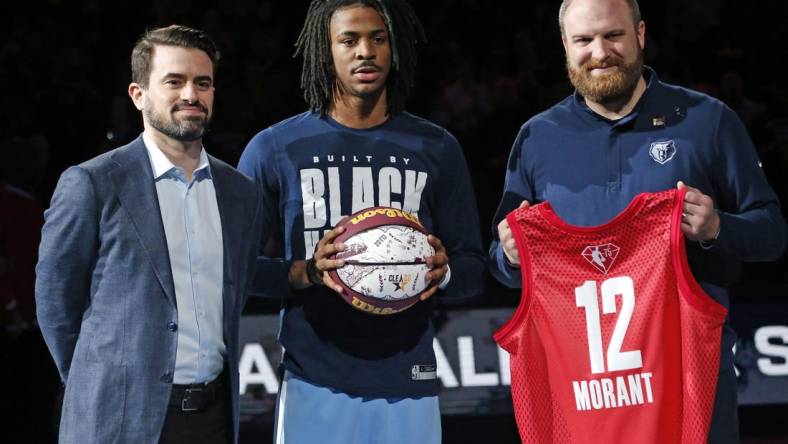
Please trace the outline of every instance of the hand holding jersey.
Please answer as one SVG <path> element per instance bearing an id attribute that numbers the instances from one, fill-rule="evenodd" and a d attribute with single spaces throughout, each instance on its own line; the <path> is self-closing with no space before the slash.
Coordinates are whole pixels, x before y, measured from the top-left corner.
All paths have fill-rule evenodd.
<path id="1" fill-rule="evenodd" d="M 519 266 L 520 262 L 518 250 L 510 227 L 508 221 L 504 218 L 497 226 L 501 247 L 502 247 L 506 258 L 510 265 L 515 266 Z M 527 200 L 523 200 L 518 208 L 526 208 L 530 205 Z"/>
<path id="2" fill-rule="evenodd" d="M 683 207 L 681 229 L 684 234 L 688 239 L 701 242 L 704 244 L 714 241 L 719 235 L 721 228 L 720 218 L 715 209 L 713 199 L 699 190 L 695 188 L 687 186 L 683 181 L 679 181 L 677 185 L 677 189 L 686 189 Z"/>
<path id="3" fill-rule="evenodd" d="M 677 183 L 677 189 L 687 189 L 684 202 L 682 217 L 681 229 L 687 239 L 702 242 L 705 246 L 717 238 L 721 229 L 720 218 L 715 209 L 713 199 L 696 188 L 687 186 L 682 180 Z M 519 255 L 511 229 L 506 219 L 502 219 L 497 228 L 501 246 L 505 256 L 511 266 L 519 266 L 520 262 Z M 529 207 L 529 202 L 524 199 L 518 208 L 525 208 Z"/>

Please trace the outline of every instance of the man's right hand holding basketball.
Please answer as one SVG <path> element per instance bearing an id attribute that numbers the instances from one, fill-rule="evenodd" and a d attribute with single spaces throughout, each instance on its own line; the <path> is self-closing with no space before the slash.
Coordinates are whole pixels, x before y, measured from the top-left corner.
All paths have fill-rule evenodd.
<path id="1" fill-rule="evenodd" d="M 290 269 L 289 281 L 293 289 L 302 289 L 312 285 L 324 285 L 340 294 L 342 293 L 342 287 L 333 281 L 327 272 L 344 266 L 345 261 L 341 259 L 331 259 L 332 255 L 345 250 L 345 245 L 341 243 L 333 243 L 335 238 L 345 231 L 345 227 L 339 226 L 328 231 L 318 243 L 312 258 L 305 261 L 294 261 Z"/>

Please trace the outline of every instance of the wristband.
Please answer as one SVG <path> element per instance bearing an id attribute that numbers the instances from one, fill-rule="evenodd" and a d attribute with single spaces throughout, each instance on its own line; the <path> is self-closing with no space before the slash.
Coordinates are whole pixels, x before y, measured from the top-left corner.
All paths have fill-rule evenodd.
<path id="1" fill-rule="evenodd" d="M 448 287 L 451 277 L 451 270 L 448 264 L 447 265 L 447 271 L 440 283 L 439 282 L 438 288 L 441 290 L 447 289 L 445 288 Z"/>
<path id="2" fill-rule="evenodd" d="M 322 279 L 323 275 L 321 271 L 317 268 L 316 264 L 316 260 L 313 258 L 311 258 L 306 261 L 306 271 L 308 280 L 311 284 L 316 285 L 322 285 L 323 281 Z"/>

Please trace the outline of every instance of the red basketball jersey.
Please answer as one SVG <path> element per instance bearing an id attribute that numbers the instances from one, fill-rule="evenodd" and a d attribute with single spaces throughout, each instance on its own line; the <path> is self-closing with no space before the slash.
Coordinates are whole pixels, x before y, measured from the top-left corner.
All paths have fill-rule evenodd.
<path id="1" fill-rule="evenodd" d="M 524 443 L 706 443 L 717 379 L 721 330 L 727 310 L 708 296 L 695 281 L 687 264 L 683 236 L 680 230 L 683 191 L 670 191 L 639 194 L 623 212 L 601 227 L 575 227 L 562 221 L 547 202 L 510 213 L 507 218 L 520 253 L 523 284 L 522 299 L 513 317 L 495 335 L 495 339 L 510 355 L 512 394 L 518 429 Z"/>

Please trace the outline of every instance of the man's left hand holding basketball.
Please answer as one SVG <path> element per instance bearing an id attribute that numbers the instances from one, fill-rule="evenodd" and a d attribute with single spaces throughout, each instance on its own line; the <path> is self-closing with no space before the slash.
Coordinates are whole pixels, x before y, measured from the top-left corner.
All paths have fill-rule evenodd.
<path id="1" fill-rule="evenodd" d="M 423 293 L 419 298 L 423 301 L 429 298 L 437 291 L 449 272 L 448 262 L 449 260 L 445 248 L 439 238 L 431 234 L 428 237 L 428 241 L 435 251 L 434 255 L 427 258 L 426 261 L 430 271 L 425 275 L 425 279 L 431 281 L 430 288 Z"/>

